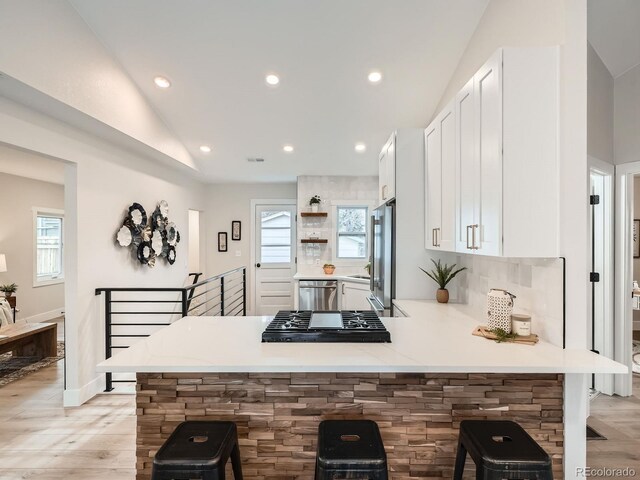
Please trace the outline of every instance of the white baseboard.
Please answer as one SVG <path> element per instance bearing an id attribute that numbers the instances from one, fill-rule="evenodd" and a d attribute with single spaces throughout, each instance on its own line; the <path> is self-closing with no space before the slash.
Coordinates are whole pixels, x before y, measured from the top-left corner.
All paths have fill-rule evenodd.
<path id="1" fill-rule="evenodd" d="M 28 323 L 37 323 L 46 322 L 61 316 L 64 312 L 64 308 L 60 307 L 47 312 L 45 312 L 25 318 L 24 320 Z"/>
<path id="2" fill-rule="evenodd" d="M 80 406 L 104 390 L 104 375 L 102 374 L 90 382 L 79 389 L 65 389 L 63 393 L 63 407 L 75 407 Z"/>

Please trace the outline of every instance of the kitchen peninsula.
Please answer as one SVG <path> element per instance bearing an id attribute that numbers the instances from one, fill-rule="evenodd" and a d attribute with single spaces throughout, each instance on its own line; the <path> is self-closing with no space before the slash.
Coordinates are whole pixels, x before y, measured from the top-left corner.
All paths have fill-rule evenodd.
<path id="1" fill-rule="evenodd" d="M 313 479 L 317 425 L 322 418 L 367 418 L 378 422 L 387 451 L 391 480 L 452 476 L 459 422 L 464 418 L 511 419 L 521 424 L 553 458 L 555 477 L 560 478 L 584 464 L 587 379 L 589 373 L 625 373 L 626 367 L 584 350 L 565 350 L 545 342 L 532 346 L 496 343 L 470 334 L 478 322 L 466 314 L 462 306 L 429 304 L 423 311 L 429 315 L 410 318 L 383 318 L 393 343 L 261 343 L 261 335 L 271 317 L 186 317 L 97 366 L 101 372 L 137 372 L 137 480 L 149 479 L 153 455 L 180 421 L 206 419 L 232 420 L 237 423 L 245 478 L 253 480 Z"/>

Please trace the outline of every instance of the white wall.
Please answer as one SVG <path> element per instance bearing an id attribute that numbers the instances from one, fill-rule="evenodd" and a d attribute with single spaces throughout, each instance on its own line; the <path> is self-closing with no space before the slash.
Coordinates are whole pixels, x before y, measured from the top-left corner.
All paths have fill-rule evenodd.
<path id="1" fill-rule="evenodd" d="M 254 240 L 251 236 L 251 224 L 253 220 L 253 213 L 251 209 L 251 200 L 264 199 L 296 199 L 296 183 L 260 183 L 258 184 L 218 184 L 206 186 L 206 217 L 207 274 L 211 276 L 243 266 L 247 266 L 247 283 L 248 287 L 247 298 L 252 298 L 253 292 L 253 265 L 251 265 L 251 252 L 254 247 Z M 223 231 L 228 233 L 228 252 L 217 252 L 217 233 Z M 241 220 L 241 241 L 231 241 L 231 224 L 233 220 Z"/>
<path id="2" fill-rule="evenodd" d="M 640 161 L 640 108 L 640 64 L 614 80 L 614 122 L 615 156 L 616 164 Z"/>
<path id="3" fill-rule="evenodd" d="M 434 116 L 447 104 L 485 62 L 498 47 L 554 46 L 563 43 L 564 37 L 564 13 L 563 2 L 556 0 L 491 0 L 484 13 L 442 96 Z"/>
<path id="4" fill-rule="evenodd" d="M 81 17 L 66 0 L 0 0 L 0 44 L 12 47 L 0 49 L 0 70 L 6 74 L 148 145 L 190 167 L 194 167 L 194 162 L 189 153 L 157 116 L 131 79 L 111 56 Z"/>
<path id="5" fill-rule="evenodd" d="M 140 158 L 11 101 L 0 98 L 0 142 L 68 161 L 65 170 L 65 188 L 66 238 L 67 252 L 76 252 L 76 256 L 68 254 L 65 261 L 66 291 L 65 295 L 67 356 L 65 403 L 69 405 L 79 404 L 102 389 L 101 376 L 96 373 L 95 365 L 104 358 L 103 321 L 100 310 L 102 298 L 94 295 L 95 287 L 140 286 L 183 286 L 188 272 L 188 209 L 204 210 L 204 192 L 201 184 L 185 178 L 178 173 L 155 162 Z M 160 261 L 153 270 L 134 263 L 128 250 L 115 245 L 115 233 L 120 225 L 127 207 L 135 200 L 150 210 L 162 199 L 168 200 L 171 217 L 182 234 L 182 241 L 177 247 L 178 259 L 172 267 Z"/>
<path id="6" fill-rule="evenodd" d="M 589 43 L 587 60 L 588 70 L 588 79 L 587 83 L 588 93 L 588 103 L 587 107 L 588 117 L 588 154 L 607 163 L 615 164 L 614 149 L 614 79 L 592 46 Z"/>
<path id="7" fill-rule="evenodd" d="M 33 155 L 28 152 L 0 145 L 0 172 L 55 184 L 64 185 L 64 163 L 59 161 L 55 161 L 39 155 Z"/>
<path id="8" fill-rule="evenodd" d="M 336 202 L 347 205 L 354 201 L 357 205 L 368 206 L 370 215 L 377 204 L 378 176 L 300 176 L 297 183 L 298 201 L 297 209 L 298 215 L 298 227 L 297 231 L 298 241 L 297 255 L 298 259 L 298 272 L 313 275 L 322 273 L 322 266 L 326 263 L 336 263 L 336 274 L 366 274 L 364 267 L 369 262 L 368 258 L 359 260 L 338 259 L 336 251 L 336 223 L 335 212 Z M 309 200 L 313 195 L 318 195 L 323 199 L 319 210 L 327 212 L 327 218 L 320 218 L 314 217 L 304 218 L 299 215 L 305 211 L 309 211 Z M 314 232 L 318 233 L 320 237 L 329 239 L 328 244 L 301 244 L 300 240 L 307 237 Z"/>
<path id="9" fill-rule="evenodd" d="M 0 284 L 17 283 L 19 287 L 16 297 L 19 310 L 17 318 L 32 321 L 45 321 L 59 316 L 64 309 L 64 283 L 34 287 L 33 271 L 34 267 L 34 240 L 33 207 L 39 207 L 60 210 L 64 209 L 64 186 L 8 174 L 0 173 L 0 226 L 0 253 L 6 254 L 8 271 L 0 274 Z M 4 160 L 11 156 L 11 150 L 3 147 L 0 151 L 0 158 Z"/>

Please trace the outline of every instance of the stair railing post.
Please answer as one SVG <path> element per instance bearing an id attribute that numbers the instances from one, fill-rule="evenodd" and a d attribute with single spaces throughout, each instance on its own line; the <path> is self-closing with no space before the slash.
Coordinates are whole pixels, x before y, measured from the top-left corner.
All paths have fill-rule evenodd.
<path id="1" fill-rule="evenodd" d="M 243 316 L 246 316 L 246 305 L 247 297 L 246 292 L 247 294 L 246 281 L 246 268 L 243 268 L 242 272 L 243 280 L 243 306 L 242 310 L 243 312 Z"/>
<path id="2" fill-rule="evenodd" d="M 188 295 L 188 290 L 185 288 L 181 290 L 181 313 L 182 317 L 184 317 L 188 315 L 189 305 L 190 301 L 190 297 Z"/>
<path id="3" fill-rule="evenodd" d="M 220 300 L 221 312 L 221 316 L 225 316 L 225 308 L 224 287 L 224 276 L 220 278 Z"/>
<path id="4" fill-rule="evenodd" d="M 112 354 L 112 307 L 111 302 L 112 298 L 111 296 L 112 292 L 109 290 L 105 290 L 105 355 L 106 359 L 111 358 Z M 107 371 L 106 375 L 105 392 L 109 392 L 113 390 L 112 373 Z"/>

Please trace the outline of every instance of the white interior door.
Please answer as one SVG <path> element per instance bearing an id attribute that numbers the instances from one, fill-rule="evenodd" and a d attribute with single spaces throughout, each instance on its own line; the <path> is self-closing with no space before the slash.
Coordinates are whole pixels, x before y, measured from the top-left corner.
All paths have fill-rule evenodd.
<path id="1" fill-rule="evenodd" d="M 254 267 L 255 289 L 255 311 L 257 315 L 274 315 L 279 310 L 294 309 L 294 291 L 293 276 L 295 272 L 296 254 L 295 244 L 296 234 L 296 204 L 257 204 L 255 210 L 255 263 Z"/>
<path id="2" fill-rule="evenodd" d="M 590 291 L 591 331 L 591 344 L 598 353 L 609 358 L 614 359 L 613 289 L 613 166 L 599 164 L 595 165 L 595 159 L 590 159 L 590 188 L 591 200 L 590 230 L 591 272 L 598 274 L 592 278 Z M 608 395 L 614 394 L 614 376 L 610 374 L 594 375 L 592 388 Z"/>

